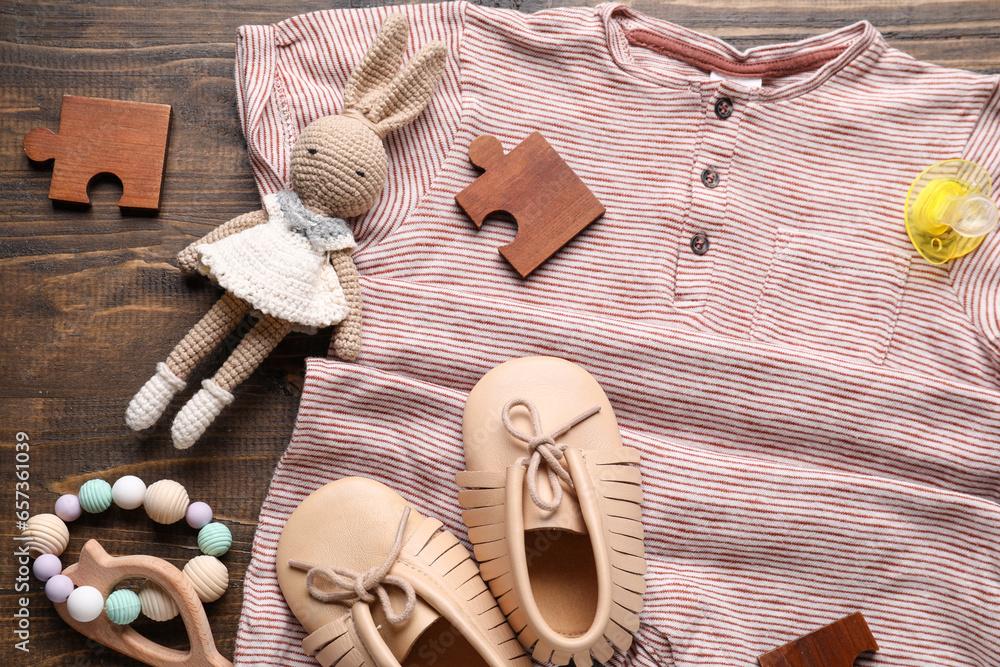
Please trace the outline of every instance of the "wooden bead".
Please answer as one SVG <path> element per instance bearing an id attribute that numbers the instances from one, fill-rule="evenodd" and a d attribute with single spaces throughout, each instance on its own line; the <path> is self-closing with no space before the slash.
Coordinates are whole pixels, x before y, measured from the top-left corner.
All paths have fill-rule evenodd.
<path id="1" fill-rule="evenodd" d="M 46 513 L 33 516 L 28 519 L 27 526 L 21 534 L 28 537 L 27 543 L 29 554 L 33 559 L 43 554 L 52 554 L 59 557 L 67 547 L 69 539 L 69 532 L 65 523 L 55 515 Z"/>
<path id="2" fill-rule="evenodd" d="M 152 620 L 162 622 L 170 620 L 179 614 L 179 608 L 172 598 L 157 584 L 151 580 L 147 580 L 143 585 L 138 594 L 142 613 Z"/>
<path id="3" fill-rule="evenodd" d="M 153 521 L 163 524 L 172 524 L 185 517 L 186 511 L 189 504 L 189 498 L 184 486 L 172 480 L 161 480 L 154 483 L 147 488 L 144 501 L 144 506 L 147 513 Z"/>
<path id="4" fill-rule="evenodd" d="M 222 562 L 213 556 L 203 555 L 192 559 L 185 565 L 183 572 L 192 582 L 202 602 L 212 602 L 220 598 L 227 591 L 229 580 L 228 570 Z"/>

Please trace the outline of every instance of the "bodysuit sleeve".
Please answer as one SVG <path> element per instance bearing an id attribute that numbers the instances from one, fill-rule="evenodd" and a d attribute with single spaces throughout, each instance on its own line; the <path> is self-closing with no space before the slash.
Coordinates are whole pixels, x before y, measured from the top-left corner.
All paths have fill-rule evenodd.
<path id="1" fill-rule="evenodd" d="M 951 271 L 952 285 L 966 313 L 972 320 L 982 337 L 982 341 L 993 357 L 996 367 L 1000 372 L 1000 229 L 996 229 L 985 238 L 981 246 L 970 254 L 955 261 Z M 994 79 L 994 84 L 961 157 L 978 163 L 990 173 L 993 182 L 992 199 L 1000 206 L 1000 84 Z"/>
<path id="2" fill-rule="evenodd" d="M 390 232 L 417 202 L 430 183 L 454 137 L 462 109 L 461 80 L 458 55 L 462 36 L 466 2 L 329 10 L 297 16 L 273 25 L 251 25 L 240 27 L 237 37 L 236 81 L 238 110 L 255 179 L 262 197 L 290 187 L 288 168 L 291 147 L 304 127 L 317 118 L 343 110 L 343 93 L 348 77 L 371 44 L 389 12 L 404 12 L 411 28 L 406 60 L 432 39 L 444 42 L 448 49 L 447 66 L 432 101 L 414 123 L 390 134 L 384 142 L 389 156 L 389 176 L 382 194 L 371 212 L 354 222 L 354 232 L 362 243 L 372 243 Z"/>

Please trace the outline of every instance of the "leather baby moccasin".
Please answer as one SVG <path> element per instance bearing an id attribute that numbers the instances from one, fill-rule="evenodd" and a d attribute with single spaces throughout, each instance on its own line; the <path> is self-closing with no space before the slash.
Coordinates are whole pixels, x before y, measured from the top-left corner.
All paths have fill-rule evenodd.
<path id="1" fill-rule="evenodd" d="M 605 393 L 589 373 L 576 364 L 554 357 L 528 357 L 505 362 L 485 375 L 470 392 L 464 412 L 463 433 L 467 471 L 458 474 L 459 500 L 480 569 L 521 644 L 539 660 L 565 666 L 572 658 L 576 665 L 591 665 L 591 653 L 600 663 L 610 660 L 615 648 L 627 650 L 638 627 L 643 604 L 645 563 L 641 517 L 641 482 L 638 450 L 623 446 L 614 413 Z"/>
<path id="2" fill-rule="evenodd" d="M 290 516 L 279 540 L 276 565 L 279 586 L 292 612 L 309 634 L 303 642 L 303 649 L 325 667 L 392 667 L 409 666 L 464 667 L 530 667 L 531 662 L 514 636 L 466 548 L 435 519 L 423 517 L 393 490 L 373 480 L 353 476 L 327 484 L 308 496 Z"/>

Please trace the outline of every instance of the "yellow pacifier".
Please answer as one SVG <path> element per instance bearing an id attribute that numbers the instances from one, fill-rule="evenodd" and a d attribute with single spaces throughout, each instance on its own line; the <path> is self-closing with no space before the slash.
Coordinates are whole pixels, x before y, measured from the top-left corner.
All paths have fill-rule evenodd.
<path id="1" fill-rule="evenodd" d="M 958 159 L 949 159 L 935 164 L 924 170 L 911 185 L 905 203 L 906 228 L 913 245 L 923 257 L 933 264 L 941 264 L 949 260 L 968 254 L 980 245 L 985 235 L 994 229 L 1000 219 L 1000 212 L 989 197 L 992 185 L 989 173 L 982 167 L 974 162 Z"/>

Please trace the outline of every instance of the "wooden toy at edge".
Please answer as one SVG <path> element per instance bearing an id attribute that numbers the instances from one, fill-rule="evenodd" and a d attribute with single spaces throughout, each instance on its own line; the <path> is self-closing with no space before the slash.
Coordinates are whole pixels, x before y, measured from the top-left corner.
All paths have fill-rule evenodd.
<path id="1" fill-rule="evenodd" d="M 127 210 L 158 210 L 172 107 L 166 105 L 63 95 L 59 130 L 57 134 L 45 128 L 37 128 L 28 133 L 23 140 L 24 153 L 33 161 L 42 162 L 55 159 L 49 194 L 49 199 L 89 205 L 88 186 L 97 175 L 107 173 L 117 176 L 121 182 L 123 191 L 118 206 Z"/>

